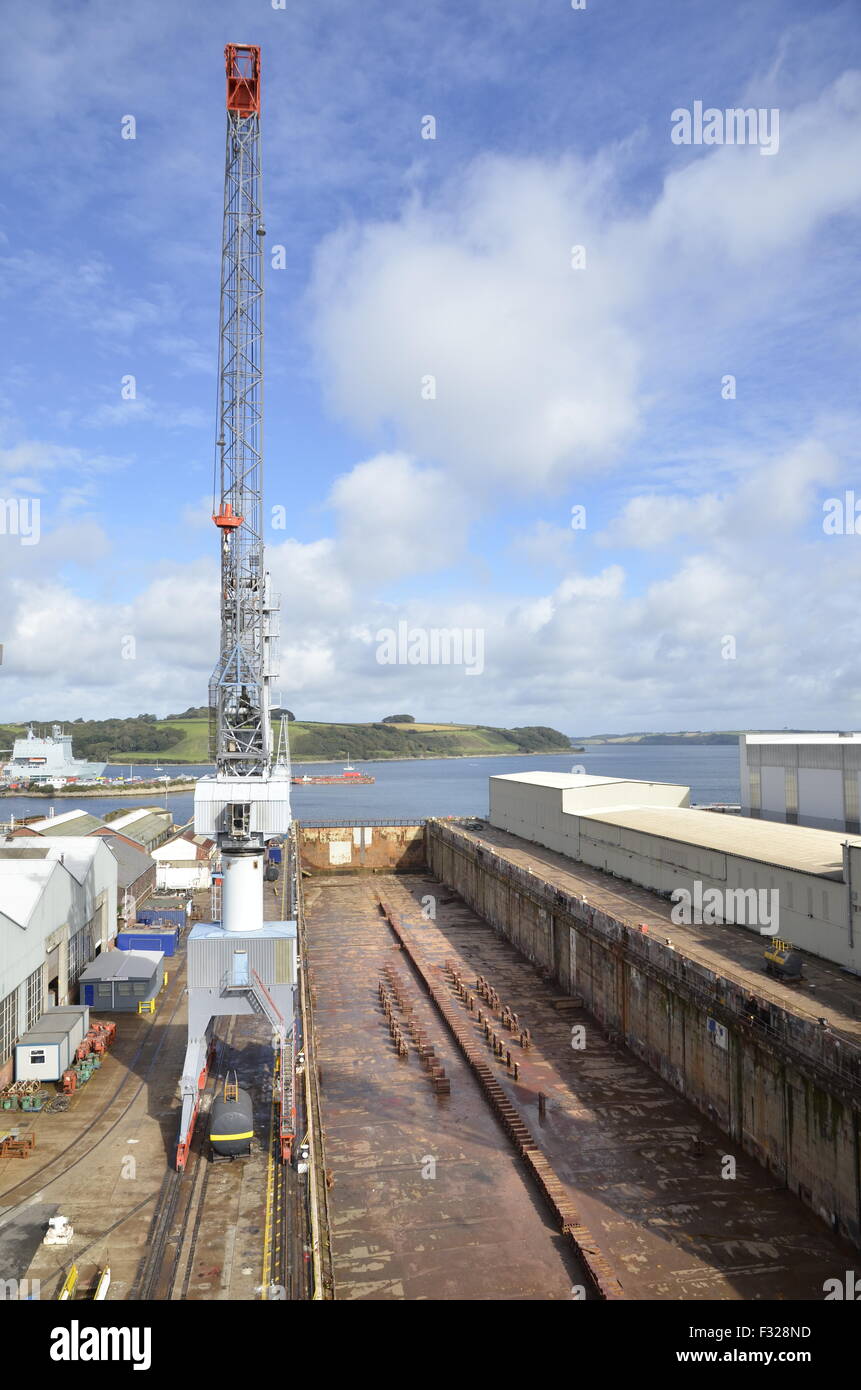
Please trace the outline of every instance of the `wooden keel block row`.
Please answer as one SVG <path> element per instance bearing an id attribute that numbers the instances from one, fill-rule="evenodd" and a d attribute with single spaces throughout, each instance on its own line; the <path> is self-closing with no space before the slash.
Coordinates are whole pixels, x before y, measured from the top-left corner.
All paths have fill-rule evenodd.
<path id="1" fill-rule="evenodd" d="M 625 1300 L 625 1293 L 600 1251 L 592 1233 L 581 1221 L 564 1187 L 556 1176 L 552 1166 L 488 1066 L 477 1054 L 459 1021 L 435 985 L 432 972 L 404 932 L 400 923 L 380 899 L 380 904 L 399 942 L 407 952 L 433 1000 L 449 1027 L 463 1055 L 473 1070 L 494 1112 L 526 1164 L 532 1178 L 553 1212 L 565 1237 L 571 1241 L 593 1293 L 602 1300 Z M 528 1048 L 531 1040 L 528 1028 L 520 1028 L 519 1033 L 521 1048 Z M 485 983 L 479 975 L 476 981 L 476 992 L 482 993 L 480 986 Z"/>

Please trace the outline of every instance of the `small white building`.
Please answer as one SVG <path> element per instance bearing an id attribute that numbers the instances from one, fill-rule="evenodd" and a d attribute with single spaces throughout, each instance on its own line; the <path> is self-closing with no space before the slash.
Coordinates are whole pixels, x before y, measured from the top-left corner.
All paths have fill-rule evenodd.
<path id="1" fill-rule="evenodd" d="M 210 888 L 213 862 L 216 850 L 215 842 L 188 827 L 150 853 L 156 862 L 156 884 L 159 891 L 193 891 Z"/>
<path id="2" fill-rule="evenodd" d="M 741 812 L 754 817 L 858 834 L 861 828 L 861 733 L 852 732 L 818 733 L 746 733 L 739 738 Z"/>
<path id="3" fill-rule="evenodd" d="M 74 1003 L 77 981 L 84 967 L 115 935 L 117 904 L 117 863 L 108 846 L 99 837 L 5 837 L 0 843 L 0 1085 L 11 1079 L 13 1050 L 18 1038 L 31 1029 L 46 1006 Z"/>

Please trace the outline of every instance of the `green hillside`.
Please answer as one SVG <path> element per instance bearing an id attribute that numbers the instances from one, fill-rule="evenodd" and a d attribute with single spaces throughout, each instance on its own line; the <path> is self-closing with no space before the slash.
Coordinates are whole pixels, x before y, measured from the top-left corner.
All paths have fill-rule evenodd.
<path id="1" fill-rule="evenodd" d="M 291 754 L 294 761 L 355 760 L 568 752 L 572 741 L 563 733 L 541 725 L 511 729 L 439 723 L 365 724 L 292 721 L 289 725 Z M 148 715 L 129 720 L 66 722 L 65 728 L 73 734 L 74 755 L 117 763 L 205 763 L 209 761 L 209 723 L 206 717 L 196 713 L 191 717 L 160 720 Z M 23 733 L 23 726 L 0 726 L 0 747 L 10 748 L 13 739 Z M 53 721 L 39 721 L 40 728 Z"/>

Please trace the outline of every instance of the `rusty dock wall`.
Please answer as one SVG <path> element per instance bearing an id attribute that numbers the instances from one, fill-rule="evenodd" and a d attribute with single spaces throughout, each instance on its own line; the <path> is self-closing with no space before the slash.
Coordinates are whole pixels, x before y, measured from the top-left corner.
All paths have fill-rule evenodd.
<path id="1" fill-rule="evenodd" d="M 308 873 L 382 873 L 420 871 L 425 863 L 424 823 L 392 825 L 364 823 L 357 825 L 301 825 L 299 832 L 300 860 L 302 869 Z"/>
<path id="2" fill-rule="evenodd" d="M 861 1070 L 856 1052 L 806 1018 L 772 1003 L 752 1015 L 749 988 L 688 958 L 619 917 L 590 905 L 586 898 L 561 889 L 458 826 L 431 820 L 425 828 L 425 854 L 428 868 L 529 959 L 555 979 L 565 993 L 579 997 L 595 1019 L 811 1207 L 832 1231 L 861 1246 L 861 1146 L 860 1142 Z"/>

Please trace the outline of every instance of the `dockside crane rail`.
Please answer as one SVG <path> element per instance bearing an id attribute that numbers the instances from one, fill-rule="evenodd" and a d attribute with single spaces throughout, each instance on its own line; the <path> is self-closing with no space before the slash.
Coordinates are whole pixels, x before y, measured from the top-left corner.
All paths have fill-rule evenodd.
<path id="1" fill-rule="evenodd" d="M 228 44 L 225 49 L 226 87 L 226 139 L 219 321 L 217 432 L 215 444 L 212 517 L 220 538 L 220 647 L 209 689 L 211 754 L 216 771 L 195 784 L 194 832 L 217 840 L 221 864 L 220 920 L 196 925 L 188 936 L 188 1045 L 181 1083 L 182 1107 L 176 1166 L 184 1167 L 212 1055 L 213 1019 L 223 1015 L 277 1013 L 280 1048 L 284 1052 L 293 1018 L 296 921 L 264 922 L 263 877 L 267 838 L 287 835 L 291 827 L 289 757 L 284 749 L 273 758 L 271 698 L 279 609 L 265 565 L 263 486 L 264 269 L 261 152 L 261 52 L 255 45 Z"/>

